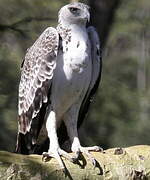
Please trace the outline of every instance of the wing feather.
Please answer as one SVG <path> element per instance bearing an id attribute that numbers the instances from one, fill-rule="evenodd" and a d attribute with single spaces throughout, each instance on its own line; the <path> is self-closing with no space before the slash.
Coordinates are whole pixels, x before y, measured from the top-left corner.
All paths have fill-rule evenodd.
<path id="1" fill-rule="evenodd" d="M 36 41 L 31 48 L 28 49 L 24 60 L 22 69 L 21 74 L 21 78 L 19 86 L 19 100 L 18 104 L 19 124 L 19 132 L 23 133 L 24 134 L 28 131 L 30 130 L 31 123 L 32 119 L 37 116 L 43 103 L 46 103 L 48 100 L 48 91 L 51 85 L 54 70 L 56 66 L 56 61 L 57 57 L 59 40 L 59 36 L 55 28 L 50 27 L 46 29 Z"/>
<path id="2" fill-rule="evenodd" d="M 100 43 L 99 39 L 98 34 L 93 26 L 91 26 L 87 28 L 87 30 L 91 45 L 91 49 L 92 65 L 92 76 L 91 80 L 90 85 L 82 103 L 81 106 L 79 113 L 78 122 L 78 127 L 80 126 L 84 119 L 87 113 L 91 102 L 98 88 L 100 81 L 101 77 L 102 65 L 102 58 L 101 54 Z"/>

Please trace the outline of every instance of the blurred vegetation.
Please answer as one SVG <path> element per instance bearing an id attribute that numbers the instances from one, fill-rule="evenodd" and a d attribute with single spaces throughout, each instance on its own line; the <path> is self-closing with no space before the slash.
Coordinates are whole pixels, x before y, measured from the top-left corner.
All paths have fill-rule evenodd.
<path id="1" fill-rule="evenodd" d="M 126 146 L 138 144 L 149 144 L 150 120 L 150 70 L 150 20 L 150 0 L 139 1 L 141 0 L 129 1 L 122 0 L 120 5 L 116 12 L 115 19 L 108 38 L 103 55 L 103 69 L 101 85 L 99 89 L 98 96 L 93 104 L 91 113 L 89 113 L 88 121 L 86 121 L 82 130 L 84 130 L 84 137 L 89 137 L 90 139 L 85 138 L 84 142 L 93 143 L 93 141 L 105 148 L 117 146 Z"/>
<path id="2" fill-rule="evenodd" d="M 109 25 L 109 34 L 106 34 L 107 37 L 103 38 L 103 43 L 105 46 L 103 52 L 103 69 L 101 85 L 87 118 L 84 122 L 80 132 L 81 139 L 83 144 L 88 145 L 97 144 L 105 148 L 117 146 L 126 146 L 138 144 L 149 144 L 150 120 L 149 121 L 150 113 L 150 90 L 150 63 L 149 59 L 150 53 L 150 0 L 137 0 L 133 1 L 127 0 L 120 0 L 120 3 L 117 9 L 115 9 L 115 18 L 111 27 Z M 56 26 L 57 22 L 57 15 L 59 8 L 70 1 L 68 0 L 13 0 L 0 0 L 0 124 L 1 128 L 0 135 L 0 149 L 13 151 L 15 145 L 17 130 L 17 101 L 18 85 L 20 77 L 20 65 L 26 50 L 35 40 L 47 26 Z M 100 25 L 98 17 L 94 19 L 93 23 L 103 27 L 103 23 Z M 97 1 L 89 1 L 89 5 L 93 5 L 91 4 Z M 99 3 L 103 2 L 105 0 L 99 0 Z"/>

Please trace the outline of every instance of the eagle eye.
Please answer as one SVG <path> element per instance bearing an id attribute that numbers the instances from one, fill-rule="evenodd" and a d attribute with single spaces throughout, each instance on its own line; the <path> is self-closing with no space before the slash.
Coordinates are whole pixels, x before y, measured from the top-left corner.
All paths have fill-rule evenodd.
<path id="1" fill-rule="evenodd" d="M 69 8 L 69 9 L 71 13 L 74 13 L 78 11 L 78 8 L 72 7 Z"/>

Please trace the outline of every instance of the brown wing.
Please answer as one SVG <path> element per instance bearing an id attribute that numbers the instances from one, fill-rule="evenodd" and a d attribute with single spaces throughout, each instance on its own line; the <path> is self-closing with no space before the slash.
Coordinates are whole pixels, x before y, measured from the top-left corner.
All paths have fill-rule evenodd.
<path id="1" fill-rule="evenodd" d="M 34 120 L 41 108 L 43 103 L 46 103 L 48 99 L 48 92 L 51 85 L 54 70 L 56 66 L 56 62 L 58 50 L 59 36 L 55 28 L 50 27 L 46 29 L 36 41 L 31 48 L 29 48 L 26 54 L 21 74 L 21 78 L 19 86 L 19 100 L 18 104 L 19 124 L 19 132 L 25 134 L 25 133 L 30 131 L 31 124 L 32 120 Z"/>

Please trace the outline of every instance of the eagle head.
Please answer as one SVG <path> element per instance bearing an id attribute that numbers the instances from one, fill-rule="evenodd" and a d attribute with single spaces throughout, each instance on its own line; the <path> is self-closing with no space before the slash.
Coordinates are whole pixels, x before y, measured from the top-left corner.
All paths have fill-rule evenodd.
<path id="1" fill-rule="evenodd" d="M 73 2 L 75 3 L 71 3 L 61 8 L 59 12 L 59 23 L 66 24 L 86 24 L 90 19 L 89 6 L 83 3 Z"/>

